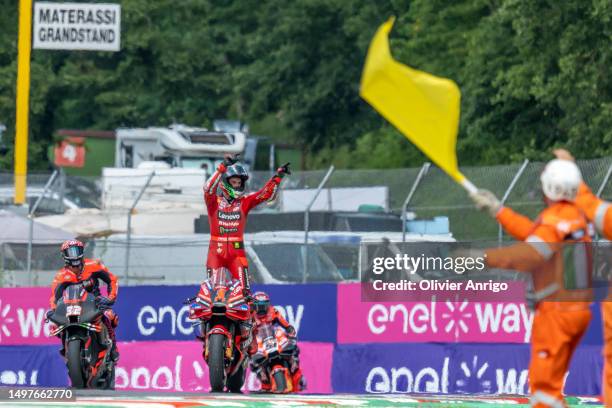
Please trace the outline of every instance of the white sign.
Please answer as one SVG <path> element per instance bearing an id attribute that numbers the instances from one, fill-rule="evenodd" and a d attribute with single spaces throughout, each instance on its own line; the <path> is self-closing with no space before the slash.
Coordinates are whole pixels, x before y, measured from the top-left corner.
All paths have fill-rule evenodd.
<path id="1" fill-rule="evenodd" d="M 89 3 L 64 3 L 36 2 L 34 8 L 34 15 L 33 48 L 44 49 L 79 50 L 110 51 L 120 51 L 120 25 L 121 10 L 119 4 Z"/>

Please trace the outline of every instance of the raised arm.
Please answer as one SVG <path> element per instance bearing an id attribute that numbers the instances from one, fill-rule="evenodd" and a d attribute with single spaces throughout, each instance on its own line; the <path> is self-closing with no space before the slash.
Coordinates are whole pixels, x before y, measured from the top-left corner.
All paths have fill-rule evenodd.
<path id="1" fill-rule="evenodd" d="M 215 172 L 209 179 L 206 183 L 204 187 L 204 200 L 207 208 L 214 204 L 216 197 L 216 191 L 222 176 L 226 169 L 225 165 L 221 162 Z"/>
<path id="2" fill-rule="evenodd" d="M 275 175 L 258 191 L 250 194 L 244 197 L 243 202 L 243 208 L 246 214 L 252 209 L 264 202 L 273 200 L 275 198 L 278 187 L 282 179 Z"/>
<path id="3" fill-rule="evenodd" d="M 279 184 L 284 176 L 291 173 L 289 167 L 290 163 L 286 163 L 286 164 L 278 168 L 276 173 L 263 187 L 263 188 L 256 192 L 248 195 L 243 199 L 243 208 L 246 214 L 252 209 L 264 202 L 275 199 Z"/>
<path id="4" fill-rule="evenodd" d="M 592 192 L 587 185 L 583 182 L 579 188 L 575 203 L 583 211 L 585 215 L 595 226 L 600 233 L 607 239 L 612 239 L 612 207 L 609 202 L 602 200 L 594 194 Z"/>

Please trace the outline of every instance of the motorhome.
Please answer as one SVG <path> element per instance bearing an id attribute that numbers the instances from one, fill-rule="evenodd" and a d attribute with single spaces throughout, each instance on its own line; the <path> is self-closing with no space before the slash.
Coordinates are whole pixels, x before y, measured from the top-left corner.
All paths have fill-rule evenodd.
<path id="1" fill-rule="evenodd" d="M 173 167 L 210 170 L 216 167 L 226 153 L 239 154 L 247 166 L 256 169 L 262 164 L 266 170 L 273 165 L 274 147 L 263 138 L 249 137 L 249 130 L 247 125 L 237 121 L 214 120 L 212 131 L 206 128 L 175 124 L 168 127 L 122 128 L 117 129 L 116 134 L 115 168 L 140 168 L 152 166 L 151 162 L 164 163 L 163 167 Z"/>

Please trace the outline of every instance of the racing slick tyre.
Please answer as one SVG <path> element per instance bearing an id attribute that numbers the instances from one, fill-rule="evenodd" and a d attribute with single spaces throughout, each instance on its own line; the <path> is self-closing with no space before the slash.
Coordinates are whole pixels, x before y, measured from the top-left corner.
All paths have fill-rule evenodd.
<path id="1" fill-rule="evenodd" d="M 225 341 L 226 339 L 225 335 L 216 333 L 210 335 L 208 341 L 209 341 L 208 348 L 208 360 L 210 384 L 212 392 L 223 392 L 225 385 Z"/>
<path id="2" fill-rule="evenodd" d="M 273 380 L 276 386 L 275 388 L 275 392 L 278 393 L 282 393 L 286 392 L 287 386 L 284 370 L 279 370 L 275 372 L 273 376 Z"/>
<path id="3" fill-rule="evenodd" d="M 66 350 L 66 353 L 68 372 L 71 382 L 73 388 L 84 388 L 85 382 L 83 371 L 81 355 L 81 341 L 77 340 L 73 340 L 68 343 Z"/>

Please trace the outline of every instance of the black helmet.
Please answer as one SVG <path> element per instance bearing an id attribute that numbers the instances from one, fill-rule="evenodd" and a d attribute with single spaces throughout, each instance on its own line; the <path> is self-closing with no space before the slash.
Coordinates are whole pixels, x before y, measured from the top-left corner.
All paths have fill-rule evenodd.
<path id="1" fill-rule="evenodd" d="M 84 249 L 84 245 L 81 241 L 75 240 L 68 240 L 63 243 L 61 247 L 61 252 L 66 266 L 78 267 L 83 265 Z"/>
<path id="2" fill-rule="evenodd" d="M 220 187 L 223 193 L 227 199 L 234 199 L 239 198 L 245 193 L 246 182 L 250 176 L 242 164 L 237 163 L 227 167 L 225 173 L 223 173 L 222 183 L 220 183 Z M 239 177 L 241 181 L 241 185 L 237 188 L 232 186 L 229 179 L 233 177 Z"/>
<path id="3" fill-rule="evenodd" d="M 253 295 L 253 306 L 257 314 L 261 316 L 265 315 L 268 311 L 270 304 L 270 298 L 265 292 L 259 291 Z"/>

